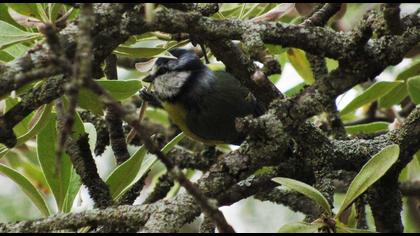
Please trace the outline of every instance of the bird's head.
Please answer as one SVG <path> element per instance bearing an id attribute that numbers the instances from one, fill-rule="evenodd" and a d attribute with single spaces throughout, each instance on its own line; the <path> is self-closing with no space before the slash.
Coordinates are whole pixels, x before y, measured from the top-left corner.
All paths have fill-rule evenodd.
<path id="1" fill-rule="evenodd" d="M 142 80 L 146 82 L 153 83 L 156 93 L 159 98 L 163 100 L 169 100 L 173 98 L 179 94 L 182 88 L 191 77 L 194 72 L 202 70 L 205 66 L 200 60 L 198 56 L 192 51 L 184 49 L 179 48 L 175 48 L 168 51 L 177 59 L 171 58 L 158 58 L 155 63 L 149 75 Z"/>

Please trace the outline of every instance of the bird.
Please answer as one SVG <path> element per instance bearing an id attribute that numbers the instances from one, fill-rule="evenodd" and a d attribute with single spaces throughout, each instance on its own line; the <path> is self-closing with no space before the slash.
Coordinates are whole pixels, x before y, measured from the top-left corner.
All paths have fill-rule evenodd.
<path id="1" fill-rule="evenodd" d="M 140 91 L 140 96 L 145 100 L 163 108 L 167 112 L 170 119 L 189 137 L 208 145 L 225 144 L 229 144 L 240 145 L 244 140 L 246 135 L 237 131 L 235 127 L 235 119 L 249 115 L 256 117 L 264 113 L 264 109 L 257 101 L 250 91 L 244 86 L 231 74 L 223 70 L 213 71 L 203 64 L 198 56 L 191 50 L 180 48 L 175 48 L 168 51 L 177 59 L 171 58 L 161 57 L 156 60 L 149 75 L 142 79 L 145 82 L 152 83 L 153 91 L 148 91 L 144 89 Z"/>

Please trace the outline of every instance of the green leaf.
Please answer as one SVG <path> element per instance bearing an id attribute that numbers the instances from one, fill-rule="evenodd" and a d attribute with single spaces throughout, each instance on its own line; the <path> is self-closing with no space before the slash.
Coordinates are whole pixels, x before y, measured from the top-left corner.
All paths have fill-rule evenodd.
<path id="1" fill-rule="evenodd" d="M 349 227 L 338 221 L 337 220 L 336 225 L 337 233 L 376 233 L 374 232 L 369 230 L 353 228 Z"/>
<path id="2" fill-rule="evenodd" d="M 47 204 L 44 199 L 40 193 L 32 184 L 29 180 L 18 172 L 10 168 L 3 164 L 0 164 L 0 172 L 7 176 L 17 184 L 23 191 L 32 201 L 44 216 L 49 216 L 50 214 Z"/>
<path id="3" fill-rule="evenodd" d="M 17 137 L 27 132 L 28 128 L 28 124 L 32 117 L 35 112 L 31 112 L 30 114 L 26 116 L 26 117 L 13 127 L 13 131 Z M 14 98 L 10 96 L 5 99 L 4 113 L 5 113 L 15 106 L 15 105 L 19 103 L 19 99 L 18 98 Z"/>
<path id="4" fill-rule="evenodd" d="M 13 60 L 15 58 L 8 53 L 3 50 L 4 51 L 0 51 L 0 63 L 6 63 Z"/>
<path id="5" fill-rule="evenodd" d="M 43 171 L 46 180 L 53 194 L 57 204 L 58 209 L 62 209 L 63 204 L 67 190 L 68 183 L 70 178 L 71 168 L 71 164 L 69 156 L 63 154 L 60 159 L 61 167 L 59 173 L 55 173 L 56 160 L 55 159 L 55 145 L 57 141 L 56 118 L 55 113 L 49 121 L 46 127 L 38 134 L 37 139 L 37 154 L 39 163 Z"/>
<path id="6" fill-rule="evenodd" d="M 66 195 L 62 209 L 62 211 L 66 213 L 71 211 L 71 210 L 73 203 L 74 200 L 82 184 L 81 183 L 80 177 L 76 172 L 74 168 L 72 168 L 70 179 Z"/>
<path id="7" fill-rule="evenodd" d="M 88 140 L 91 152 L 93 153 L 96 145 L 97 135 L 97 134 L 96 130 L 93 124 L 91 123 L 85 122 L 87 123 L 83 123 L 86 133 L 88 133 L 89 140 Z"/>
<path id="8" fill-rule="evenodd" d="M 233 5 L 230 7 L 225 7 L 229 5 L 224 4 L 223 3 L 222 8 L 219 12 L 224 16 L 226 17 L 231 16 L 238 16 L 240 12 L 242 6 L 239 4 Z"/>
<path id="9" fill-rule="evenodd" d="M 405 84 L 400 84 L 389 92 L 379 99 L 378 106 L 381 108 L 387 108 L 402 101 L 407 95 L 408 97 L 408 92 L 406 87 Z M 413 63 L 407 68 L 400 73 L 398 75 L 396 79 L 394 80 L 399 81 L 407 81 L 408 78 L 415 76 L 420 74 L 420 61 L 418 61 Z"/>
<path id="10" fill-rule="evenodd" d="M 283 53 L 287 51 L 288 49 L 289 48 L 285 48 L 279 45 L 273 44 L 265 44 L 264 46 L 266 47 L 270 54 L 276 55 L 276 54 L 278 55 Z"/>
<path id="11" fill-rule="evenodd" d="M 225 69 L 225 65 L 222 63 L 209 63 L 211 64 L 206 64 L 207 67 L 210 67 L 208 68 L 214 71 L 224 71 Z"/>
<path id="12" fill-rule="evenodd" d="M 173 41 L 168 42 L 165 46 L 161 48 L 155 46 L 151 47 L 139 46 L 140 45 L 145 45 L 143 41 L 140 41 L 132 45 L 128 46 L 120 46 L 115 49 L 114 52 L 119 55 L 124 56 L 138 58 L 164 57 L 169 58 L 176 58 L 167 51 L 171 49 L 172 48 L 180 47 L 185 45 L 190 41 L 188 40 L 184 40 L 179 42 Z M 158 40 L 154 40 L 153 43 L 160 42 Z"/>
<path id="13" fill-rule="evenodd" d="M 403 202 L 403 209 L 401 213 L 402 217 L 401 218 L 404 223 L 404 233 L 416 233 L 420 232 L 420 223 L 417 217 L 415 217 L 415 211 L 411 211 L 413 203 L 410 203 L 410 201 L 413 201 L 407 198 L 403 198 L 402 200 Z"/>
<path id="14" fill-rule="evenodd" d="M 332 213 L 330 205 L 326 199 L 318 190 L 307 184 L 293 179 L 280 177 L 277 177 L 272 179 L 273 181 L 281 184 L 308 197 L 324 208 L 328 214 L 329 215 L 333 214 Z"/>
<path id="15" fill-rule="evenodd" d="M 363 105 L 374 101 L 381 97 L 399 85 L 403 83 L 404 82 L 398 81 L 380 81 L 375 83 L 354 99 L 344 108 L 342 110 L 339 114 L 344 115 L 355 110 Z"/>
<path id="16" fill-rule="evenodd" d="M 301 222 L 297 222 L 295 223 L 285 224 L 285 225 L 281 227 L 278 231 L 278 233 L 317 233 L 320 228 L 324 227 L 324 224 L 318 223 L 311 223 Z"/>
<path id="17" fill-rule="evenodd" d="M 305 82 L 307 84 L 313 84 L 315 81 L 313 73 L 309 62 L 306 57 L 305 52 L 299 49 L 293 48 L 289 48 L 287 52 L 287 55 L 289 60 L 295 69 Z"/>
<path id="18" fill-rule="evenodd" d="M 333 59 L 327 58 L 326 59 L 326 64 L 328 71 L 329 72 L 330 72 L 338 67 L 338 61 Z"/>
<path id="19" fill-rule="evenodd" d="M 102 87 L 108 91 L 116 100 L 122 100 L 130 97 L 136 93 L 137 92 L 138 92 L 142 85 L 140 80 L 98 80 L 97 83 Z"/>
<path id="20" fill-rule="evenodd" d="M 165 56 L 173 58 L 169 53 L 164 53 L 168 50 L 164 48 L 134 48 L 122 46 L 118 46 L 114 51 L 117 55 L 139 58 L 143 58 L 158 57 L 156 56 L 163 57 Z"/>
<path id="21" fill-rule="evenodd" d="M 24 143 L 39 133 L 45 126 L 49 120 L 51 115 L 51 112 L 52 104 L 47 104 L 49 105 L 45 105 L 39 109 L 36 113 L 38 115 L 40 110 L 41 112 L 39 116 L 35 115 L 33 119 L 32 119 L 30 123 L 35 124 L 29 128 L 26 133 L 22 134 L 21 136 L 17 137 L 17 141 L 16 146 L 20 145 Z M 8 148 L 4 147 L 0 147 L 0 159 L 8 150 Z"/>
<path id="22" fill-rule="evenodd" d="M 139 91 L 142 86 L 140 80 L 97 80 L 96 82 L 102 87 L 108 91 L 116 100 L 123 100 L 130 97 Z M 94 93 L 88 89 L 82 88 L 80 91 L 78 98 L 78 105 L 83 108 L 91 111 L 98 115 L 103 115 L 103 111 L 105 108 L 99 97 Z"/>
<path id="23" fill-rule="evenodd" d="M 53 3 L 48 3 L 47 5 L 48 13 L 48 17 L 52 23 L 53 22 L 57 19 L 57 18 L 59 11 L 63 9 L 61 4 Z"/>
<path id="24" fill-rule="evenodd" d="M 37 10 L 40 17 L 43 22 L 49 22 L 49 20 L 47 14 L 43 5 L 41 4 L 43 3 L 36 3 Z"/>
<path id="25" fill-rule="evenodd" d="M 398 145 L 394 144 L 386 147 L 379 152 L 375 155 L 363 166 L 361 170 L 354 179 L 351 183 L 346 194 L 342 204 L 335 218 L 339 219 L 342 213 L 353 203 L 355 199 L 363 193 L 373 184 L 386 173 L 389 168 L 398 160 L 399 152 L 400 150 Z"/>
<path id="26" fill-rule="evenodd" d="M 378 107 L 381 108 L 388 108 L 392 106 L 393 105 L 397 104 L 403 100 L 404 98 L 408 96 L 408 93 L 406 85 L 403 83 L 398 85 L 390 91 L 380 98 L 379 97 L 378 103 Z"/>
<path id="27" fill-rule="evenodd" d="M 280 80 L 281 76 L 280 74 L 273 74 L 269 76 L 268 75 L 268 79 L 274 84 Z"/>
<path id="28" fill-rule="evenodd" d="M 305 83 L 303 82 L 302 82 L 291 88 L 284 93 L 287 97 L 291 97 L 297 94 L 305 87 Z"/>
<path id="29" fill-rule="evenodd" d="M 19 171 L 22 170 L 22 174 L 26 176 L 38 189 L 44 186 L 48 186 L 41 169 L 37 164 L 30 160 L 31 158 L 26 155 L 28 153 L 20 153 L 16 155 L 18 156 L 13 156 L 12 152 L 7 156 L 6 157 L 9 164 L 8 166 Z"/>
<path id="30" fill-rule="evenodd" d="M 5 52 L 10 55 L 15 59 L 22 56 L 28 51 L 29 47 L 26 46 L 20 43 L 19 44 L 15 44 L 4 49 L 2 50 Z"/>
<path id="31" fill-rule="evenodd" d="M 41 36 L 41 34 L 37 33 L 32 33 L 23 31 L 20 29 L 6 22 L 2 21 L 0 21 L 0 50 L 9 46 L 17 43 L 24 42 L 32 40 Z"/>
<path id="32" fill-rule="evenodd" d="M 34 17 L 40 19 L 41 19 L 40 15 L 38 11 L 38 7 L 36 3 L 23 3 L 25 4 L 19 3 L 6 3 L 7 6 L 11 8 L 18 13 L 27 16 Z"/>
<path id="33" fill-rule="evenodd" d="M 24 28 L 17 23 L 10 15 L 8 11 L 9 10 L 9 6 L 5 3 L 0 3 L 0 13 L 1 11 L 0 17 L 0 21 L 3 21 L 13 25 L 19 28 L 24 29 Z"/>
<path id="34" fill-rule="evenodd" d="M 347 218 L 347 222 L 344 223 L 349 227 L 353 227 L 351 228 L 357 227 L 357 214 L 355 204 L 352 204 L 350 211 L 350 213 L 348 217 Z"/>
<path id="35" fill-rule="evenodd" d="M 33 118 L 29 123 L 34 125 L 30 125 L 29 130 L 25 133 L 17 138 L 17 145 L 20 145 L 24 143 L 33 137 L 37 134 L 45 127 L 51 116 L 52 104 L 47 104 L 40 108 L 35 114 Z"/>
<path id="36" fill-rule="evenodd" d="M 407 85 L 407 89 L 411 99 L 415 104 L 420 104 L 420 76 L 416 76 L 409 79 L 408 78 Z"/>
<path id="37" fill-rule="evenodd" d="M 181 133 L 180 133 L 165 145 L 161 150 L 164 154 L 166 154 L 177 144 L 182 140 L 184 139 L 185 135 L 182 131 Z"/>
<path id="38" fill-rule="evenodd" d="M 109 176 L 106 181 L 110 189 L 113 199 L 117 199 L 145 174 L 147 171 L 157 160 L 156 156 L 148 155 L 146 156 L 147 152 L 146 148 L 142 145 L 129 159 L 117 167 Z M 180 141 L 186 136 L 182 132 L 174 138 L 166 145 L 162 148 L 162 152 L 166 154 L 168 152 Z"/>
<path id="39" fill-rule="evenodd" d="M 144 158 L 147 152 L 146 148 L 142 145 L 130 158 L 116 168 L 114 170 L 107 179 L 106 182 L 110 189 L 111 194 L 114 200 L 119 194 L 131 183 L 138 173 L 142 164 Z"/>
<path id="40" fill-rule="evenodd" d="M 390 123 L 386 122 L 371 122 L 371 123 L 355 125 L 345 126 L 345 128 L 348 134 L 354 135 L 355 134 L 367 134 L 385 131 L 387 131 Z"/>
<path id="41" fill-rule="evenodd" d="M 169 125 L 169 121 L 168 114 L 164 111 L 161 109 L 160 109 L 148 107 L 146 109 L 145 115 L 153 121 L 163 125 L 167 127 Z"/>
<path id="42" fill-rule="evenodd" d="M 64 152 L 59 160 L 60 164 L 59 172 L 55 174 L 56 170 L 55 146 L 57 142 L 57 134 L 56 125 L 57 119 L 55 113 L 53 113 L 46 127 L 37 135 L 37 155 L 39 163 L 43 171 L 46 180 L 54 196 L 59 210 L 63 211 L 65 209 L 64 204 L 67 196 L 71 177 L 73 170 L 73 166 L 68 155 Z M 84 132 L 83 124 L 79 116 L 76 114 L 71 136 L 75 139 L 79 138 L 80 134 Z"/>

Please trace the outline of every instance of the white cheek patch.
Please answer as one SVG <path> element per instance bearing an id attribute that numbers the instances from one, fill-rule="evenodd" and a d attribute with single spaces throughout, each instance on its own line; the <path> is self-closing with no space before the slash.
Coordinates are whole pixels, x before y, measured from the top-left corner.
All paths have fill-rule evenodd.
<path id="1" fill-rule="evenodd" d="M 167 99 L 176 96 L 180 91 L 182 87 L 185 83 L 191 74 L 191 72 L 187 71 L 172 71 L 174 72 L 169 72 L 159 76 L 154 79 L 154 85 L 155 91 L 157 95 L 160 99 Z"/>

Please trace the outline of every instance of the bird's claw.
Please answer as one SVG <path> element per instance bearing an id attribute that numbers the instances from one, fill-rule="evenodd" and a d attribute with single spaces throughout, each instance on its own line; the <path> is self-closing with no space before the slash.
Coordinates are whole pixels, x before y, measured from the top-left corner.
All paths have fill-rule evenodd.
<path id="1" fill-rule="evenodd" d="M 151 92 L 147 91 L 147 89 L 143 88 L 139 91 L 139 96 L 145 101 L 149 103 L 149 105 L 154 106 L 152 107 L 157 107 L 162 108 L 162 105 L 158 98 Z"/>

